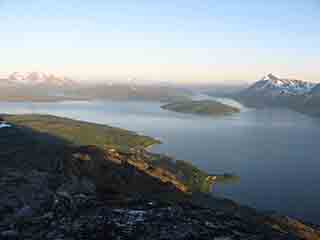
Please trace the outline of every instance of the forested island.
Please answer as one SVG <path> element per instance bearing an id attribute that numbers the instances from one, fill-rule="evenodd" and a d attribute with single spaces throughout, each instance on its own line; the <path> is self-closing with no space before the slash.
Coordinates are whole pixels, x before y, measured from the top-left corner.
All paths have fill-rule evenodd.
<path id="1" fill-rule="evenodd" d="M 184 113 L 213 116 L 231 114 L 240 112 L 240 109 L 212 100 L 205 100 L 193 101 L 189 100 L 189 101 L 174 102 L 161 106 L 161 108 L 172 111 Z"/>

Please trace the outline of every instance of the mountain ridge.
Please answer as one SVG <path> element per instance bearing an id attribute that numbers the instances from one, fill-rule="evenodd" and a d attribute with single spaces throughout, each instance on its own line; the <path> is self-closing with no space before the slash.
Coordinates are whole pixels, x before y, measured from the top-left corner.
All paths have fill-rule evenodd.
<path id="1" fill-rule="evenodd" d="M 66 85 L 71 85 L 75 84 L 75 82 L 69 78 L 68 78 L 64 76 L 59 76 L 55 74 L 42 72 L 14 72 L 9 75 L 4 80 L 11 84 L 36 85 L 57 85 L 61 86 Z"/>
<path id="2" fill-rule="evenodd" d="M 271 73 L 270 73 L 249 87 L 248 90 L 253 90 L 262 92 L 267 93 L 264 91 L 272 91 L 272 94 L 276 95 L 277 94 L 287 94 L 298 95 L 310 93 L 311 91 L 317 84 L 302 80 L 293 79 L 285 78 L 281 78 L 277 77 Z"/>
<path id="3" fill-rule="evenodd" d="M 319 113 L 318 107 L 320 103 L 320 83 L 315 83 L 307 81 L 294 79 L 280 78 L 272 74 L 269 74 L 257 81 L 247 88 L 231 95 L 231 97 L 249 107 L 285 107 L 297 111 L 313 115 Z"/>
<path id="4" fill-rule="evenodd" d="M 0 96 L 0 100 L 5 101 L 59 101 L 74 100 L 72 101 L 82 100 L 86 101 L 93 100 L 141 100 L 166 102 L 176 100 L 184 100 L 190 97 L 191 93 L 187 90 L 175 87 L 161 85 L 143 84 L 137 84 L 132 80 L 128 83 L 121 83 L 105 82 L 97 83 L 89 81 L 75 81 L 63 76 L 59 76 L 51 73 L 35 72 L 15 72 L 4 78 L 0 78 L 0 89 L 2 93 Z"/>

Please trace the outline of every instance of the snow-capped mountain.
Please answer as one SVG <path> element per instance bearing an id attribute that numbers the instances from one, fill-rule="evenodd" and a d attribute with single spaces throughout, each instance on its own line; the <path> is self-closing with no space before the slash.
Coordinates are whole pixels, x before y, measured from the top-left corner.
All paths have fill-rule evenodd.
<path id="1" fill-rule="evenodd" d="M 288 107 L 295 108 L 304 104 L 309 97 L 311 96 L 313 91 L 317 88 L 317 84 L 301 80 L 280 78 L 273 75 L 273 74 L 269 74 L 260 80 L 256 82 L 248 88 L 245 89 L 236 94 L 234 97 L 245 105 L 252 107 L 267 107 L 265 106 Z"/>
<path id="2" fill-rule="evenodd" d="M 268 74 L 268 75 L 264 77 L 260 80 L 247 89 L 248 92 L 253 92 L 257 94 L 276 96 L 279 95 L 301 95 L 309 93 L 315 86 L 316 84 L 309 82 L 300 80 L 292 79 L 287 79 L 279 78 L 277 77 L 272 74 Z"/>
<path id="3" fill-rule="evenodd" d="M 54 85 L 59 86 L 70 85 L 74 84 L 74 82 L 66 77 L 62 77 L 52 74 L 40 72 L 15 72 L 13 73 L 7 77 L 7 82 L 13 84 L 37 85 Z"/>

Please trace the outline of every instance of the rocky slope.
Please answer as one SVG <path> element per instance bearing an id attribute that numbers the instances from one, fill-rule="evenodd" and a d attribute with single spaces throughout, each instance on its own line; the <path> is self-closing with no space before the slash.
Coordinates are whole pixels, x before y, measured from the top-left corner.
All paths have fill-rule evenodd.
<path id="1" fill-rule="evenodd" d="M 0 129 L 0 139 L 1 143 L 0 156 L 0 239 L 313 239 L 320 239 L 320 232 L 314 227 L 309 227 L 302 223 L 286 217 L 264 215 L 250 208 L 242 207 L 232 201 L 214 198 L 208 195 L 189 191 L 189 181 L 184 181 L 185 171 L 174 172 L 169 166 L 155 164 L 162 156 L 152 154 L 141 148 L 133 148 L 126 151 L 108 147 L 73 144 L 50 134 L 33 130 L 9 121 L 11 127 Z M 191 172 L 200 174 L 191 167 Z"/>
<path id="2" fill-rule="evenodd" d="M 11 169 L 0 169 L 0 176 L 0 213 L 0 239 L 109 239 L 247 239 L 271 239 L 275 240 L 294 239 L 320 239 L 316 231 L 300 223 L 288 218 L 272 218 L 260 220 L 240 215 L 235 212 L 229 212 L 220 207 L 212 208 L 205 207 L 189 202 L 172 203 L 165 201 L 149 199 L 148 195 L 134 196 L 129 197 L 117 196 L 108 192 L 104 196 L 84 191 L 72 194 L 62 190 L 57 186 L 63 182 L 63 178 L 57 181 L 60 177 L 49 173 L 35 170 L 28 172 Z"/>

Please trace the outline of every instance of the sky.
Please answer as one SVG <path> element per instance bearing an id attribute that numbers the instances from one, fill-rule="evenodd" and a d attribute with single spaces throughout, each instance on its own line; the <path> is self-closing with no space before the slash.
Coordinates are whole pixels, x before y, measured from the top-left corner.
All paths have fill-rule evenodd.
<path id="1" fill-rule="evenodd" d="M 282 77 L 290 77 L 320 82 L 320 72 L 318 66 L 320 62 L 320 0 L 210 0 L 193 1 L 189 0 L 152 1 L 148 0 L 93 0 L 89 1 L 67 0 L 0 0 L 0 75 L 4 75 L 17 71 L 39 71 L 50 72 L 86 81 L 101 80 L 115 80 L 120 81 L 133 78 L 143 81 L 165 81 L 195 83 L 231 83 L 239 81 L 247 82 L 257 80 L 269 72 Z"/>

